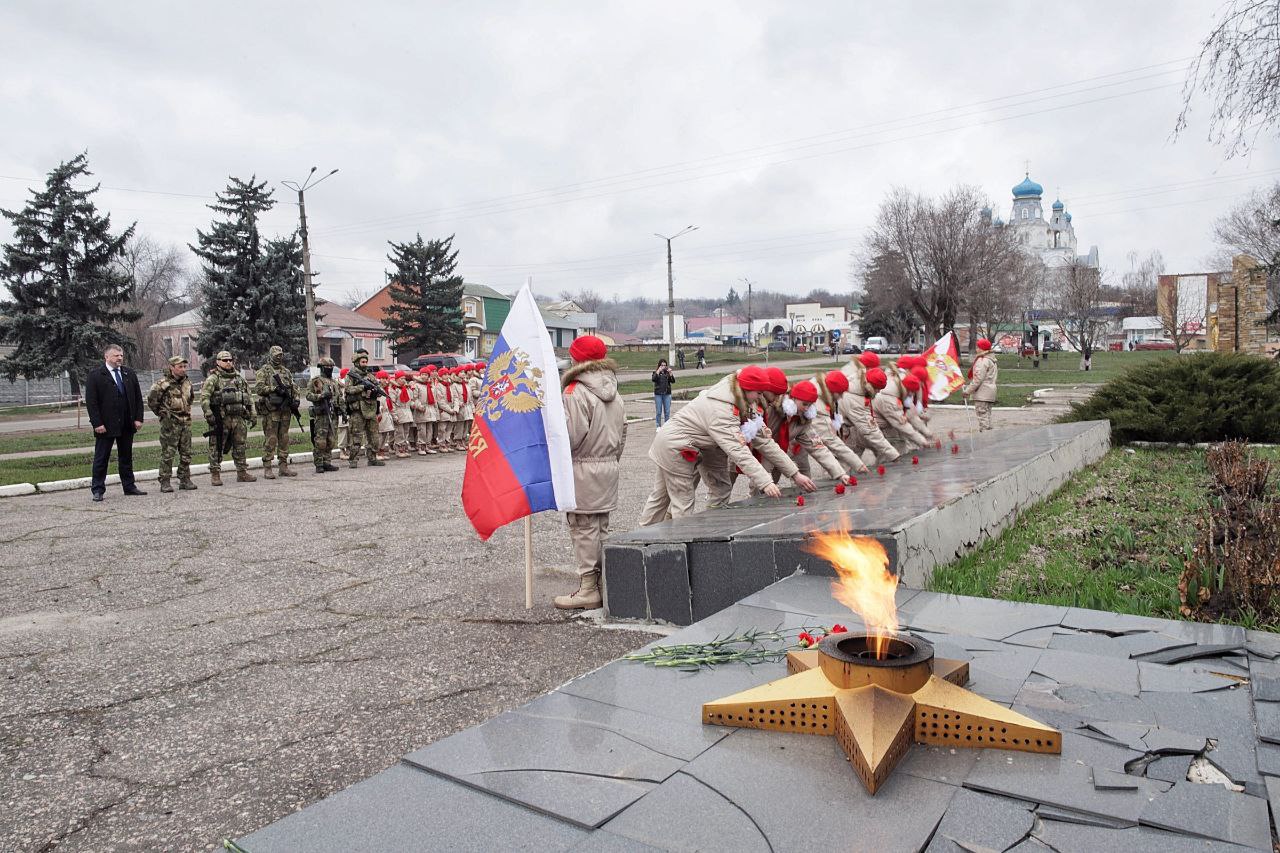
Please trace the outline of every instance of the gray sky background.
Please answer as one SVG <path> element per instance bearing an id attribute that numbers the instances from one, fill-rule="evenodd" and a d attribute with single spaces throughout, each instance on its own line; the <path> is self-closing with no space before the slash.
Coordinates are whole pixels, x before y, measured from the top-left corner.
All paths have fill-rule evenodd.
<path id="1" fill-rule="evenodd" d="M 1027 159 L 1049 202 L 1059 192 L 1072 212 L 1082 251 L 1096 243 L 1108 271 L 1123 273 L 1129 250 L 1163 252 L 1168 272 L 1200 270 L 1213 249 L 1210 223 L 1237 198 L 1280 177 L 1280 147 L 1267 140 L 1247 159 L 1227 160 L 1205 141 L 1205 109 L 1195 112 L 1191 132 L 1171 142 L 1186 67 L 1219 11 L 1218 2 L 929 3 L 923 2 L 495 2 L 117 3 L 9 1 L 0 6 L 6 45 L 0 77 L 0 207 L 21 206 L 29 180 L 84 149 L 101 184 L 98 205 L 162 242 L 185 245 L 213 216 L 204 206 L 230 175 L 268 178 L 282 203 L 268 216 L 268 230 L 284 232 L 296 225 L 296 205 L 278 181 L 303 177 L 311 165 L 342 170 L 307 196 L 319 293 L 329 298 L 382 286 L 387 240 L 455 236 L 466 279 L 513 291 L 530 274 L 539 293 L 592 288 L 606 295 L 665 295 L 665 247 L 653 234 L 700 226 L 675 242 L 677 294 L 721 297 L 745 275 L 763 288 L 802 293 L 813 287 L 848 288 L 849 259 L 886 192 L 896 184 L 934 195 L 961 181 L 981 186 L 1003 217 Z"/>

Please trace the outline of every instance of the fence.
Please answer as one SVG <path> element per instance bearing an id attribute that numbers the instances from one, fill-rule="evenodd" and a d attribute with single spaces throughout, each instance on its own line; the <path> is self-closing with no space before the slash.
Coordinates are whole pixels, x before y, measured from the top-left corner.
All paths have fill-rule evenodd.
<path id="1" fill-rule="evenodd" d="M 32 380 L 21 378 L 12 382 L 0 381 L 0 407 L 38 405 L 52 405 L 62 404 L 74 406 L 76 402 L 67 379 L 60 377 L 56 379 L 42 379 Z M 140 370 L 136 372 L 144 397 L 148 390 L 163 374 L 163 370 Z M 203 373 L 196 369 L 189 369 L 187 375 L 197 389 L 203 382 Z"/>

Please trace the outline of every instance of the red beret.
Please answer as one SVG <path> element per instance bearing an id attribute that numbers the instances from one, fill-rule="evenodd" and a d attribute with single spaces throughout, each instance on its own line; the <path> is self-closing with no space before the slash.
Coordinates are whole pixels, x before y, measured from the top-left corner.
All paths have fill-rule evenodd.
<path id="1" fill-rule="evenodd" d="M 345 378 L 349 372 L 350 368 L 345 367 L 340 370 L 339 374 L 340 378 Z"/>
<path id="2" fill-rule="evenodd" d="M 910 370 L 923 363 L 924 361 L 923 357 L 910 355 L 899 357 L 898 361 L 898 365 L 903 368 Z"/>
<path id="3" fill-rule="evenodd" d="M 788 386 L 787 378 L 781 368 L 774 366 L 770 366 L 766 370 L 770 383 L 769 390 L 777 394 L 785 394 Z"/>
<path id="4" fill-rule="evenodd" d="M 376 371 L 375 378 L 380 379 L 387 379 L 391 378 L 390 374 L 384 370 Z"/>
<path id="5" fill-rule="evenodd" d="M 859 356 L 859 361 L 865 368 L 878 368 L 880 364 L 880 359 L 877 353 L 870 351 L 864 351 Z"/>
<path id="6" fill-rule="evenodd" d="M 403 378 L 407 375 L 405 371 L 397 370 L 393 377 L 398 379 Z"/>
<path id="7" fill-rule="evenodd" d="M 920 390 L 921 384 L 919 379 L 912 374 L 909 374 L 902 379 L 902 383 L 907 391 L 914 393 Z"/>
<path id="8" fill-rule="evenodd" d="M 420 368 L 418 372 L 420 375 L 424 375 L 430 373 L 433 368 L 429 364 L 428 366 L 424 366 Z"/>
<path id="9" fill-rule="evenodd" d="M 843 394 L 849 390 L 849 384 L 847 376 L 842 372 L 838 370 L 831 370 L 825 376 L 825 383 L 828 390 L 834 394 Z"/>
<path id="10" fill-rule="evenodd" d="M 879 390 L 885 388 L 887 381 L 887 377 L 884 371 L 878 367 L 867 370 L 866 378 L 867 382 L 873 387 Z"/>
<path id="11" fill-rule="evenodd" d="M 739 386 L 745 391 L 767 391 L 771 390 L 773 383 L 765 369 L 755 365 L 748 365 L 740 370 L 737 375 Z"/>
<path id="12" fill-rule="evenodd" d="M 600 338 L 590 335 L 584 335 L 576 338 L 571 344 L 569 349 L 570 355 L 574 362 L 594 361 L 604 359 L 607 355 L 607 347 Z"/>
<path id="13" fill-rule="evenodd" d="M 976 345 L 979 350 L 988 351 L 991 349 L 992 344 L 988 339 L 984 338 L 979 338 L 976 343 Z"/>
<path id="14" fill-rule="evenodd" d="M 790 396 L 794 399 L 804 403 L 812 403 L 816 401 L 818 396 L 818 392 L 816 387 L 810 380 L 804 380 L 792 387 L 790 391 Z"/>
<path id="15" fill-rule="evenodd" d="M 928 386 L 931 380 L 930 379 L 927 367 L 921 365 L 917 365 L 911 369 L 911 375 L 916 377 L 920 382 L 922 386 Z"/>

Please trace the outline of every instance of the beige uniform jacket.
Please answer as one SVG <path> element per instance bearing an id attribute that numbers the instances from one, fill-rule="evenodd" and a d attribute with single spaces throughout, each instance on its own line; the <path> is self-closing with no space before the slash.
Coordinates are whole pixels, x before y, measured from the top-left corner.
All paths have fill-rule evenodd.
<path id="1" fill-rule="evenodd" d="M 464 393 L 465 382 L 456 378 L 451 387 L 452 394 L 457 407 L 457 420 L 467 420 L 472 419 L 474 411 L 469 391 Z"/>
<path id="2" fill-rule="evenodd" d="M 821 398 L 816 402 L 818 413 L 811 423 L 814 432 L 843 468 L 849 473 L 865 473 L 867 469 L 860 457 L 837 435 L 833 419 L 840 409 L 840 403 L 845 395 L 841 395 L 840 401 L 836 401 L 835 411 L 832 411 L 831 405 Z"/>
<path id="3" fill-rule="evenodd" d="M 401 400 L 403 390 L 409 390 L 409 382 L 404 386 L 392 383 L 390 391 L 393 402 L 392 414 L 395 424 L 410 423 L 414 420 L 412 408 L 412 391 L 410 390 L 408 395 L 409 399 L 405 401 Z"/>
<path id="4" fill-rule="evenodd" d="M 424 423 L 439 418 L 428 416 L 428 408 L 435 410 L 435 406 L 428 406 L 427 383 L 416 377 L 409 385 L 411 398 L 410 405 L 414 421 L 418 423 Z"/>
<path id="5" fill-rule="evenodd" d="M 447 422 L 456 421 L 460 405 L 459 395 L 451 383 L 436 381 L 433 392 L 440 412 L 439 420 Z"/>
<path id="6" fill-rule="evenodd" d="M 898 384 L 891 379 L 890 384 L 876 394 L 872 401 L 872 408 L 877 424 L 882 432 L 893 431 L 908 441 L 923 448 L 929 441 L 913 427 L 905 414 L 903 401 L 894 390 Z"/>
<path id="7" fill-rule="evenodd" d="M 993 403 L 997 401 L 997 387 L 998 367 L 995 357 L 988 352 L 980 352 L 974 359 L 971 370 L 971 377 L 963 389 L 964 395 L 969 396 L 975 401 Z"/>
<path id="8" fill-rule="evenodd" d="M 616 509 L 620 471 L 620 460 L 625 447 L 626 431 L 624 404 L 619 395 L 614 363 L 607 359 L 578 363 L 562 375 L 562 398 L 567 423 L 573 466 L 577 513 L 607 513 Z"/>
<path id="9" fill-rule="evenodd" d="M 810 457 L 832 478 L 839 478 L 847 472 L 820 438 L 814 426 L 814 421 L 805 417 L 803 404 L 795 402 L 799 410 L 796 416 L 790 417 L 779 407 L 770 410 L 768 424 L 775 439 L 780 442 L 785 439 L 787 446 L 785 450 L 795 466 L 794 458 Z"/>
<path id="10" fill-rule="evenodd" d="M 742 413 L 748 405 L 737 384 L 736 374 L 730 374 L 713 386 L 701 392 L 660 428 L 650 448 L 649 457 L 661 468 L 671 474 L 693 476 L 697 460 L 686 459 L 682 452 L 700 453 L 718 448 L 727 458 L 727 462 L 743 472 L 757 488 L 762 489 L 772 484 L 772 478 L 752 454 L 741 431 Z"/>

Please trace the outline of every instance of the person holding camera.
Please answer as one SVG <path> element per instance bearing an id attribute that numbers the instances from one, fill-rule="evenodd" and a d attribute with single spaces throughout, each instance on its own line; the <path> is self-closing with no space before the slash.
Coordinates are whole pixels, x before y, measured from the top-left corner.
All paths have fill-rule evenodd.
<path id="1" fill-rule="evenodd" d="M 672 385 L 676 382 L 676 378 L 670 368 L 666 359 L 660 359 L 656 369 L 652 374 L 652 380 L 654 387 L 655 419 L 656 425 L 660 428 L 670 418 L 672 394 Z"/>

